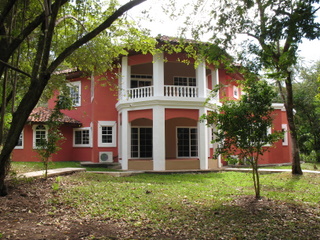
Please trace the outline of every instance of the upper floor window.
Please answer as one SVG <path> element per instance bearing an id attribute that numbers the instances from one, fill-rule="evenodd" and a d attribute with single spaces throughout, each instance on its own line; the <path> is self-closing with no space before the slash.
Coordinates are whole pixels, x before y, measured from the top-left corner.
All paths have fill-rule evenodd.
<path id="1" fill-rule="evenodd" d="M 74 134 L 73 140 L 73 146 L 76 147 L 91 147 L 91 128 L 89 127 L 85 127 L 87 128 L 77 128 L 73 130 Z"/>
<path id="2" fill-rule="evenodd" d="M 19 137 L 17 144 L 16 143 L 15 149 L 23 149 L 24 135 L 23 131 L 22 131 Z"/>
<path id="3" fill-rule="evenodd" d="M 47 130 L 46 126 L 42 125 L 34 125 L 33 128 L 33 147 L 36 148 L 40 146 L 41 146 L 43 140 L 47 140 Z"/>
<path id="4" fill-rule="evenodd" d="M 98 146 L 101 147 L 115 147 L 116 145 L 116 122 L 114 121 L 99 121 L 98 124 Z"/>
<path id="5" fill-rule="evenodd" d="M 179 86 L 196 86 L 196 78 L 194 77 L 174 77 L 174 85 Z"/>
<path id="6" fill-rule="evenodd" d="M 78 107 L 76 106 L 81 106 L 81 82 L 79 81 L 75 81 L 77 82 L 70 82 L 68 85 L 70 93 L 70 96 L 73 102 L 73 106 Z"/>
<path id="7" fill-rule="evenodd" d="M 150 86 L 152 85 L 152 75 L 131 75 L 131 80 L 130 87 L 132 88 L 136 88 Z"/>

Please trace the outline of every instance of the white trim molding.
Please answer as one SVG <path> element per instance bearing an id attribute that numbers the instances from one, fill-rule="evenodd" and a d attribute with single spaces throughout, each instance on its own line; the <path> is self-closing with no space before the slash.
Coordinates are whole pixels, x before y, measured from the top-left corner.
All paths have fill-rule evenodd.
<path id="1" fill-rule="evenodd" d="M 73 147 L 92 147 L 92 134 L 91 127 L 84 127 L 82 128 L 74 128 L 73 131 Z M 76 143 L 76 132 L 81 132 L 80 138 L 80 142 L 82 143 Z M 77 141 L 79 141 L 78 139 Z"/>
<path id="2" fill-rule="evenodd" d="M 116 135 L 117 127 L 116 121 L 98 121 L 98 147 L 116 147 L 117 143 Z M 111 136 L 111 140 L 110 142 L 110 138 Z"/>

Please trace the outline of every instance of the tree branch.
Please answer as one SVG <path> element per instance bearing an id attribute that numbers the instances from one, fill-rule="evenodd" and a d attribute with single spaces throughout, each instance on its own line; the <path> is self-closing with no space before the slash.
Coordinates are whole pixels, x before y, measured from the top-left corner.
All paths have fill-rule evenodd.
<path id="1" fill-rule="evenodd" d="M 57 20 L 55 24 L 56 26 L 66 19 L 69 18 L 73 19 L 79 23 L 86 32 L 87 32 L 87 30 L 84 25 L 83 25 L 79 19 L 72 15 L 65 15 L 65 16 Z"/>
<path id="2" fill-rule="evenodd" d="M 6 62 L 5 62 L 0 59 L 0 63 L 1 63 L 7 67 L 15 71 L 23 74 L 31 78 L 31 75 L 23 71 L 18 68 L 15 67 Z"/>
<path id="3" fill-rule="evenodd" d="M 48 69 L 48 73 L 51 74 L 62 62 L 76 50 L 83 45 L 88 42 L 104 30 L 111 26 L 113 23 L 115 21 L 127 11 L 134 7 L 135 6 L 147 0 L 133 0 L 129 2 L 122 6 L 117 10 L 109 17 L 95 29 L 84 36 L 65 49 L 51 64 Z"/>

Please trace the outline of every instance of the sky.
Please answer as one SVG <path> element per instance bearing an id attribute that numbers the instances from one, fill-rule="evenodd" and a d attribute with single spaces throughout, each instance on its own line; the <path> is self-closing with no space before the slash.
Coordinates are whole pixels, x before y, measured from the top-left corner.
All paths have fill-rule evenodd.
<path id="1" fill-rule="evenodd" d="M 148 0 L 132 9 L 127 13 L 130 18 L 136 21 L 141 21 L 141 26 L 150 29 L 152 36 L 162 35 L 173 36 L 177 36 L 179 31 L 179 27 L 184 26 L 184 22 L 186 15 L 181 11 L 186 10 L 184 11 L 190 14 L 192 11 L 191 6 L 186 4 L 195 2 L 198 0 L 178 0 L 174 1 L 179 5 L 175 8 L 170 4 L 170 0 Z M 304 40 L 299 46 L 300 55 L 304 61 L 304 65 L 307 65 L 314 61 L 320 60 L 320 40 L 314 40 L 312 41 Z M 163 10 L 162 7 L 165 1 L 166 1 L 167 10 L 175 13 L 176 16 L 171 18 L 170 20 L 170 16 L 166 15 Z M 203 0 L 203 6 L 202 11 L 206 11 L 205 7 L 209 8 L 208 7 L 209 0 Z M 143 10 L 144 11 L 153 19 L 151 23 L 150 20 L 141 19 L 147 14 L 142 14 Z M 194 22 L 201 21 L 202 16 L 191 16 L 195 19 Z M 121 4 L 127 2 L 127 0 L 120 0 Z"/>

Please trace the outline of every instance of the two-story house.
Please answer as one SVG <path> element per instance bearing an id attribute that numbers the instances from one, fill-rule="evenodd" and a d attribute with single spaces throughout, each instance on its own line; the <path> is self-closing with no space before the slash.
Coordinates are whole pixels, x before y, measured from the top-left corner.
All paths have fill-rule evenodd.
<path id="1" fill-rule="evenodd" d="M 121 68 L 108 72 L 103 76 L 82 76 L 80 71 L 67 75 L 70 88 L 70 93 L 73 98 L 75 108 L 70 111 L 64 111 L 65 117 L 61 129 L 66 139 L 61 146 L 62 150 L 52 157 L 53 161 L 106 162 L 119 162 L 123 170 L 153 170 L 157 171 L 168 170 L 197 169 L 215 169 L 226 163 L 221 160 L 212 158 L 216 146 L 211 144 L 212 132 L 204 123 L 198 121 L 200 116 L 210 111 L 204 103 L 213 88 L 220 83 L 225 85 L 217 97 L 211 99 L 211 103 L 220 104 L 220 99 L 226 97 L 234 99 L 240 98 L 242 92 L 235 80 L 241 80 L 241 76 L 228 74 L 224 69 L 219 69 L 205 61 L 201 62 L 195 67 L 192 60 L 184 53 L 177 53 L 169 54 L 165 52 L 152 54 L 131 53 L 127 56 L 120 57 Z M 24 129 L 19 142 L 13 153 L 13 161 L 39 161 L 33 149 L 37 147 L 37 139 L 46 136 L 45 116 L 35 119 L 30 117 L 29 122 Z M 291 155 L 285 110 L 282 104 L 275 104 L 273 130 L 284 130 L 284 139 L 276 143 L 260 160 L 260 164 L 289 163 Z M 54 98 L 47 103 L 49 109 L 54 107 Z M 44 109 L 34 109 L 39 112 Z M 189 64 L 182 60 L 188 60 Z"/>

